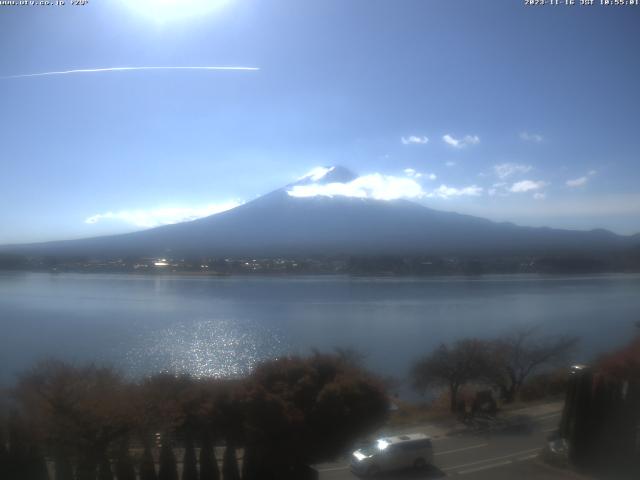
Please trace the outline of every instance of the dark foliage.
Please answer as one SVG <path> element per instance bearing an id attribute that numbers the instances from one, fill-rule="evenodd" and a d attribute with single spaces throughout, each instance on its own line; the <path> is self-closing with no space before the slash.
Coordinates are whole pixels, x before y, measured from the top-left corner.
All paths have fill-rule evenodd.
<path id="1" fill-rule="evenodd" d="M 218 465 L 214 450 L 209 435 L 205 434 L 203 438 L 202 446 L 200 452 L 199 465 L 200 463 L 200 480 L 220 480 L 220 475 Z"/>
<path id="2" fill-rule="evenodd" d="M 615 352 L 604 356 L 600 359 L 599 366 L 602 372 L 610 377 L 622 380 L 628 380 L 636 382 L 640 382 L 640 337 L 636 337 L 625 347 Z"/>
<path id="3" fill-rule="evenodd" d="M 290 357 L 263 363 L 252 374 L 245 396 L 247 443 L 255 449 L 253 460 L 261 471 L 278 472 L 281 478 L 297 464 L 310 464 L 330 460 L 345 452 L 357 439 L 373 431 L 383 423 L 387 416 L 389 404 L 383 389 L 377 382 L 363 371 L 347 364 L 336 355 L 322 355 L 317 353 L 309 358 Z"/>
<path id="4" fill-rule="evenodd" d="M 139 468 L 140 480 L 157 480 L 158 478 L 155 468 L 155 464 L 153 456 L 150 448 L 148 444 L 146 444 L 144 449 Z"/>
<path id="5" fill-rule="evenodd" d="M 135 413 L 138 420 L 138 427 L 145 432 L 174 432 L 184 427 L 187 422 L 192 421 L 191 417 L 198 408 L 197 401 L 198 392 L 196 382 L 188 375 L 175 375 L 163 373 L 145 379 L 135 390 Z"/>
<path id="6" fill-rule="evenodd" d="M 54 480 L 74 480 L 73 470 L 72 465 L 68 456 L 63 452 L 58 452 L 54 457 Z"/>
<path id="7" fill-rule="evenodd" d="M 256 448 L 252 445 L 245 446 L 242 467 L 242 480 L 260 480 L 260 466 L 258 462 Z"/>
<path id="8" fill-rule="evenodd" d="M 167 439 L 164 439 L 161 448 L 160 452 L 159 465 L 158 480 L 178 480 L 177 463 L 171 442 Z"/>
<path id="9" fill-rule="evenodd" d="M 330 459 L 346 451 L 357 438 L 372 431 L 384 421 L 388 410 L 387 398 L 379 382 L 358 368 L 362 357 L 347 348 L 334 355 L 315 354 L 308 358 L 289 358 L 268 362 L 258 367 L 252 375 L 242 380 L 195 379 L 189 376 L 159 375 L 135 383 L 127 381 L 111 369 L 92 366 L 78 367 L 54 361 L 44 362 L 21 377 L 15 390 L 16 403 L 30 423 L 9 430 L 14 439 L 8 452 L 0 452 L 0 466 L 6 470 L 1 480 L 44 480 L 42 452 L 46 451 L 54 461 L 55 480 L 134 480 L 137 476 L 129 451 L 129 438 L 135 438 L 145 446 L 139 469 L 140 480 L 178 480 L 178 470 L 171 439 L 176 439 L 184 449 L 182 480 L 240 480 L 239 467 L 235 454 L 237 446 L 245 447 L 244 478 L 285 479 L 292 473 L 304 470 L 303 465 Z M 209 439 L 214 431 L 226 440 L 226 446 L 221 473 L 218 468 L 213 447 Z M 150 443 L 154 432 L 164 432 L 157 475 Z M 194 438 L 204 438 L 200 454 L 199 469 Z M 113 466 L 108 455 L 115 453 Z"/>
<path id="10" fill-rule="evenodd" d="M 6 447 L 5 442 L 0 430 L 0 478 L 8 478 L 8 471 L 9 453 Z"/>
<path id="11" fill-rule="evenodd" d="M 15 412 L 11 412 L 8 423 L 8 438 L 9 442 L 7 468 L 7 478 L 10 480 L 21 480 L 29 474 L 29 440 L 26 425 L 22 417 Z"/>
<path id="12" fill-rule="evenodd" d="M 233 444 L 228 442 L 224 452 L 223 461 L 222 472 L 224 480 L 240 480 L 240 475 L 237 462 L 236 454 L 236 450 Z"/>
<path id="13" fill-rule="evenodd" d="M 27 468 L 24 480 L 50 480 L 45 458 L 42 451 L 37 446 L 33 445 L 29 449 L 27 456 Z"/>
<path id="14" fill-rule="evenodd" d="M 520 390 L 519 396 L 522 401 L 531 401 L 549 398 L 561 398 L 566 393 L 568 384 L 567 379 L 566 369 L 558 369 L 552 371 L 538 374 L 532 377 L 525 382 Z"/>
<path id="15" fill-rule="evenodd" d="M 98 473 L 98 465 L 106 454 L 110 444 L 124 435 L 130 429 L 131 419 L 128 398 L 128 385 L 120 375 L 112 369 L 93 366 L 79 367 L 56 361 L 46 361 L 39 364 L 20 378 L 15 390 L 15 397 L 26 417 L 30 420 L 34 436 L 46 450 L 71 458 L 76 458 L 76 480 L 95 480 Z M 68 469 L 60 464 L 62 479 L 68 475 Z"/>
<path id="16" fill-rule="evenodd" d="M 76 474 L 76 480 L 95 480 L 97 472 L 97 460 L 95 456 L 90 452 L 86 451 L 82 451 L 80 454 L 77 465 Z"/>
<path id="17" fill-rule="evenodd" d="M 113 480 L 113 475 L 112 470 L 111 463 L 107 456 L 103 455 L 99 462 L 98 473 L 98 480 Z"/>
<path id="18" fill-rule="evenodd" d="M 135 469 L 129 450 L 129 443 L 126 438 L 120 443 L 115 464 L 115 471 L 117 480 L 136 480 L 136 474 Z"/>
<path id="19" fill-rule="evenodd" d="M 192 437 L 188 435 L 185 441 L 185 447 L 184 452 L 183 465 L 182 480 L 198 480 L 197 460 L 196 455 L 195 449 Z"/>
<path id="20" fill-rule="evenodd" d="M 28 267 L 29 263 L 27 257 L 20 255 L 15 255 L 2 253 L 0 256 L 0 270 L 18 270 L 23 269 Z"/>
<path id="21" fill-rule="evenodd" d="M 536 262 L 537 271 L 543 273 L 553 273 L 557 274 L 576 273 L 593 273 L 607 271 L 607 264 L 605 260 L 600 258 L 595 258 L 595 255 L 589 256 L 577 256 L 561 256 L 540 258 Z"/>

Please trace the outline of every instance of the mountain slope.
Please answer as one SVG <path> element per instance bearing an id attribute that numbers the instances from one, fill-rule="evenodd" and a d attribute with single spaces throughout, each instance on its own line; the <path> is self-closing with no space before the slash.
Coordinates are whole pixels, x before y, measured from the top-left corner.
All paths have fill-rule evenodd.
<path id="1" fill-rule="evenodd" d="M 363 254 L 495 254 L 553 252 L 589 252 L 622 249 L 639 243 L 638 238 L 619 236 L 605 230 L 581 231 L 522 227 L 507 223 L 497 223 L 471 216 L 437 211 L 406 200 L 386 201 L 345 197 L 318 197 L 298 198 L 287 195 L 288 186 L 228 211 L 197 220 L 134 233 L 77 240 L 7 247 L 2 250 L 18 253 L 40 255 L 110 257 L 135 256 L 277 256 Z M 335 169 L 341 181 L 350 175 L 343 169 Z M 332 182 L 332 172 L 328 172 L 317 181 Z M 310 181 L 304 178 L 300 182 Z"/>

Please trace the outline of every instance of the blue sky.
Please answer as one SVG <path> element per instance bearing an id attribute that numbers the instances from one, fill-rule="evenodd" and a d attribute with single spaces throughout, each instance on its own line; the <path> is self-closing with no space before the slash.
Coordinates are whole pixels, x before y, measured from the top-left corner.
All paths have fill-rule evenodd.
<path id="1" fill-rule="evenodd" d="M 256 71 L 154 70 L 101 72 L 0 79 L 0 243 L 72 238 L 127 231 L 207 214 L 246 201 L 290 182 L 320 165 L 343 165 L 363 176 L 357 185 L 346 185 L 339 192 L 361 191 L 380 198 L 409 197 L 428 206 L 523 224 L 585 229 L 603 227 L 621 233 L 640 232 L 639 152 L 640 72 L 640 7 L 524 7 L 523 2 L 337 0 L 307 1 L 203 0 L 130 2 L 117 0 L 78 7 L 0 7 L 0 77 L 79 69 L 148 66 L 243 66 L 260 68 Z"/>

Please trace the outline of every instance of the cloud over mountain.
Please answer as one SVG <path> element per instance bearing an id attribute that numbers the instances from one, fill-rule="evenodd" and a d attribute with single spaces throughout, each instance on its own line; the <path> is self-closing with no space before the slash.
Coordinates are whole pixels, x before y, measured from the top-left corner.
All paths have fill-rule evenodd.
<path id="1" fill-rule="evenodd" d="M 480 196 L 483 192 L 483 188 L 479 187 L 475 185 L 470 186 L 461 188 L 449 187 L 443 184 L 431 192 L 426 195 L 432 198 L 434 197 L 446 199 L 453 197 L 470 196 Z"/>
<path id="2" fill-rule="evenodd" d="M 156 228 L 125 234 L 39 244 L 6 246 L 3 251 L 36 255 L 84 255 L 99 258 L 134 256 L 187 255 L 217 257 L 255 255 L 279 256 L 391 254 L 437 254 L 493 252 L 525 252 L 546 251 L 550 248 L 586 248 L 603 249 L 620 248 L 634 245 L 635 237 L 620 237 L 605 231 L 584 232 L 523 227 L 505 223 L 496 223 L 477 217 L 436 210 L 411 200 L 420 199 L 437 201 L 458 198 L 484 196 L 483 186 L 473 185 L 459 187 L 443 184 L 433 189 L 426 189 L 414 178 L 375 173 L 358 176 L 338 166 L 315 169 L 296 183 L 288 185 L 231 209 L 233 204 L 209 206 L 198 209 L 177 208 L 111 212 L 90 217 L 87 222 L 96 222 L 109 219 L 130 222 L 142 226 L 161 225 Z M 540 193 L 545 181 L 524 180 L 504 187 L 505 191 Z M 192 219 L 225 208 L 204 218 Z"/>
<path id="3" fill-rule="evenodd" d="M 287 192 L 290 197 L 311 197 L 320 196 L 331 197 L 340 196 L 360 198 L 367 198 L 381 200 L 393 200 L 402 198 L 409 199 L 422 198 L 425 194 L 421 185 L 413 178 L 400 177 L 375 173 L 358 177 L 348 182 L 312 183 L 301 185 L 293 185 Z"/>
<path id="4" fill-rule="evenodd" d="M 168 225 L 197 219 L 232 209 L 242 204 L 242 202 L 236 201 L 228 201 L 216 204 L 209 204 L 204 206 L 188 207 L 161 207 L 148 209 L 123 210 L 115 212 L 111 211 L 93 215 L 85 219 L 85 223 L 90 224 L 107 221 L 112 221 L 121 222 L 142 228 L 150 228 L 164 225 Z"/>

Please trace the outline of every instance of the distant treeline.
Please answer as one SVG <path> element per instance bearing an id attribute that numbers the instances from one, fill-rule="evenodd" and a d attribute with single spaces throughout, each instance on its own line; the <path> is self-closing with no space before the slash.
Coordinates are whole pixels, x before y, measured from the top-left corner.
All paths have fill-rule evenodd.
<path id="1" fill-rule="evenodd" d="M 185 273 L 219 275 L 270 274 L 323 274 L 416 276 L 539 273 L 543 274 L 626 273 L 640 272 L 640 248 L 606 253 L 572 253 L 568 252 L 527 255 L 430 256 L 426 255 L 377 255 L 320 257 L 230 258 L 163 258 L 160 263 L 157 258 L 104 258 L 44 256 L 38 257 L 0 253 L 0 270 L 59 272 Z"/>

